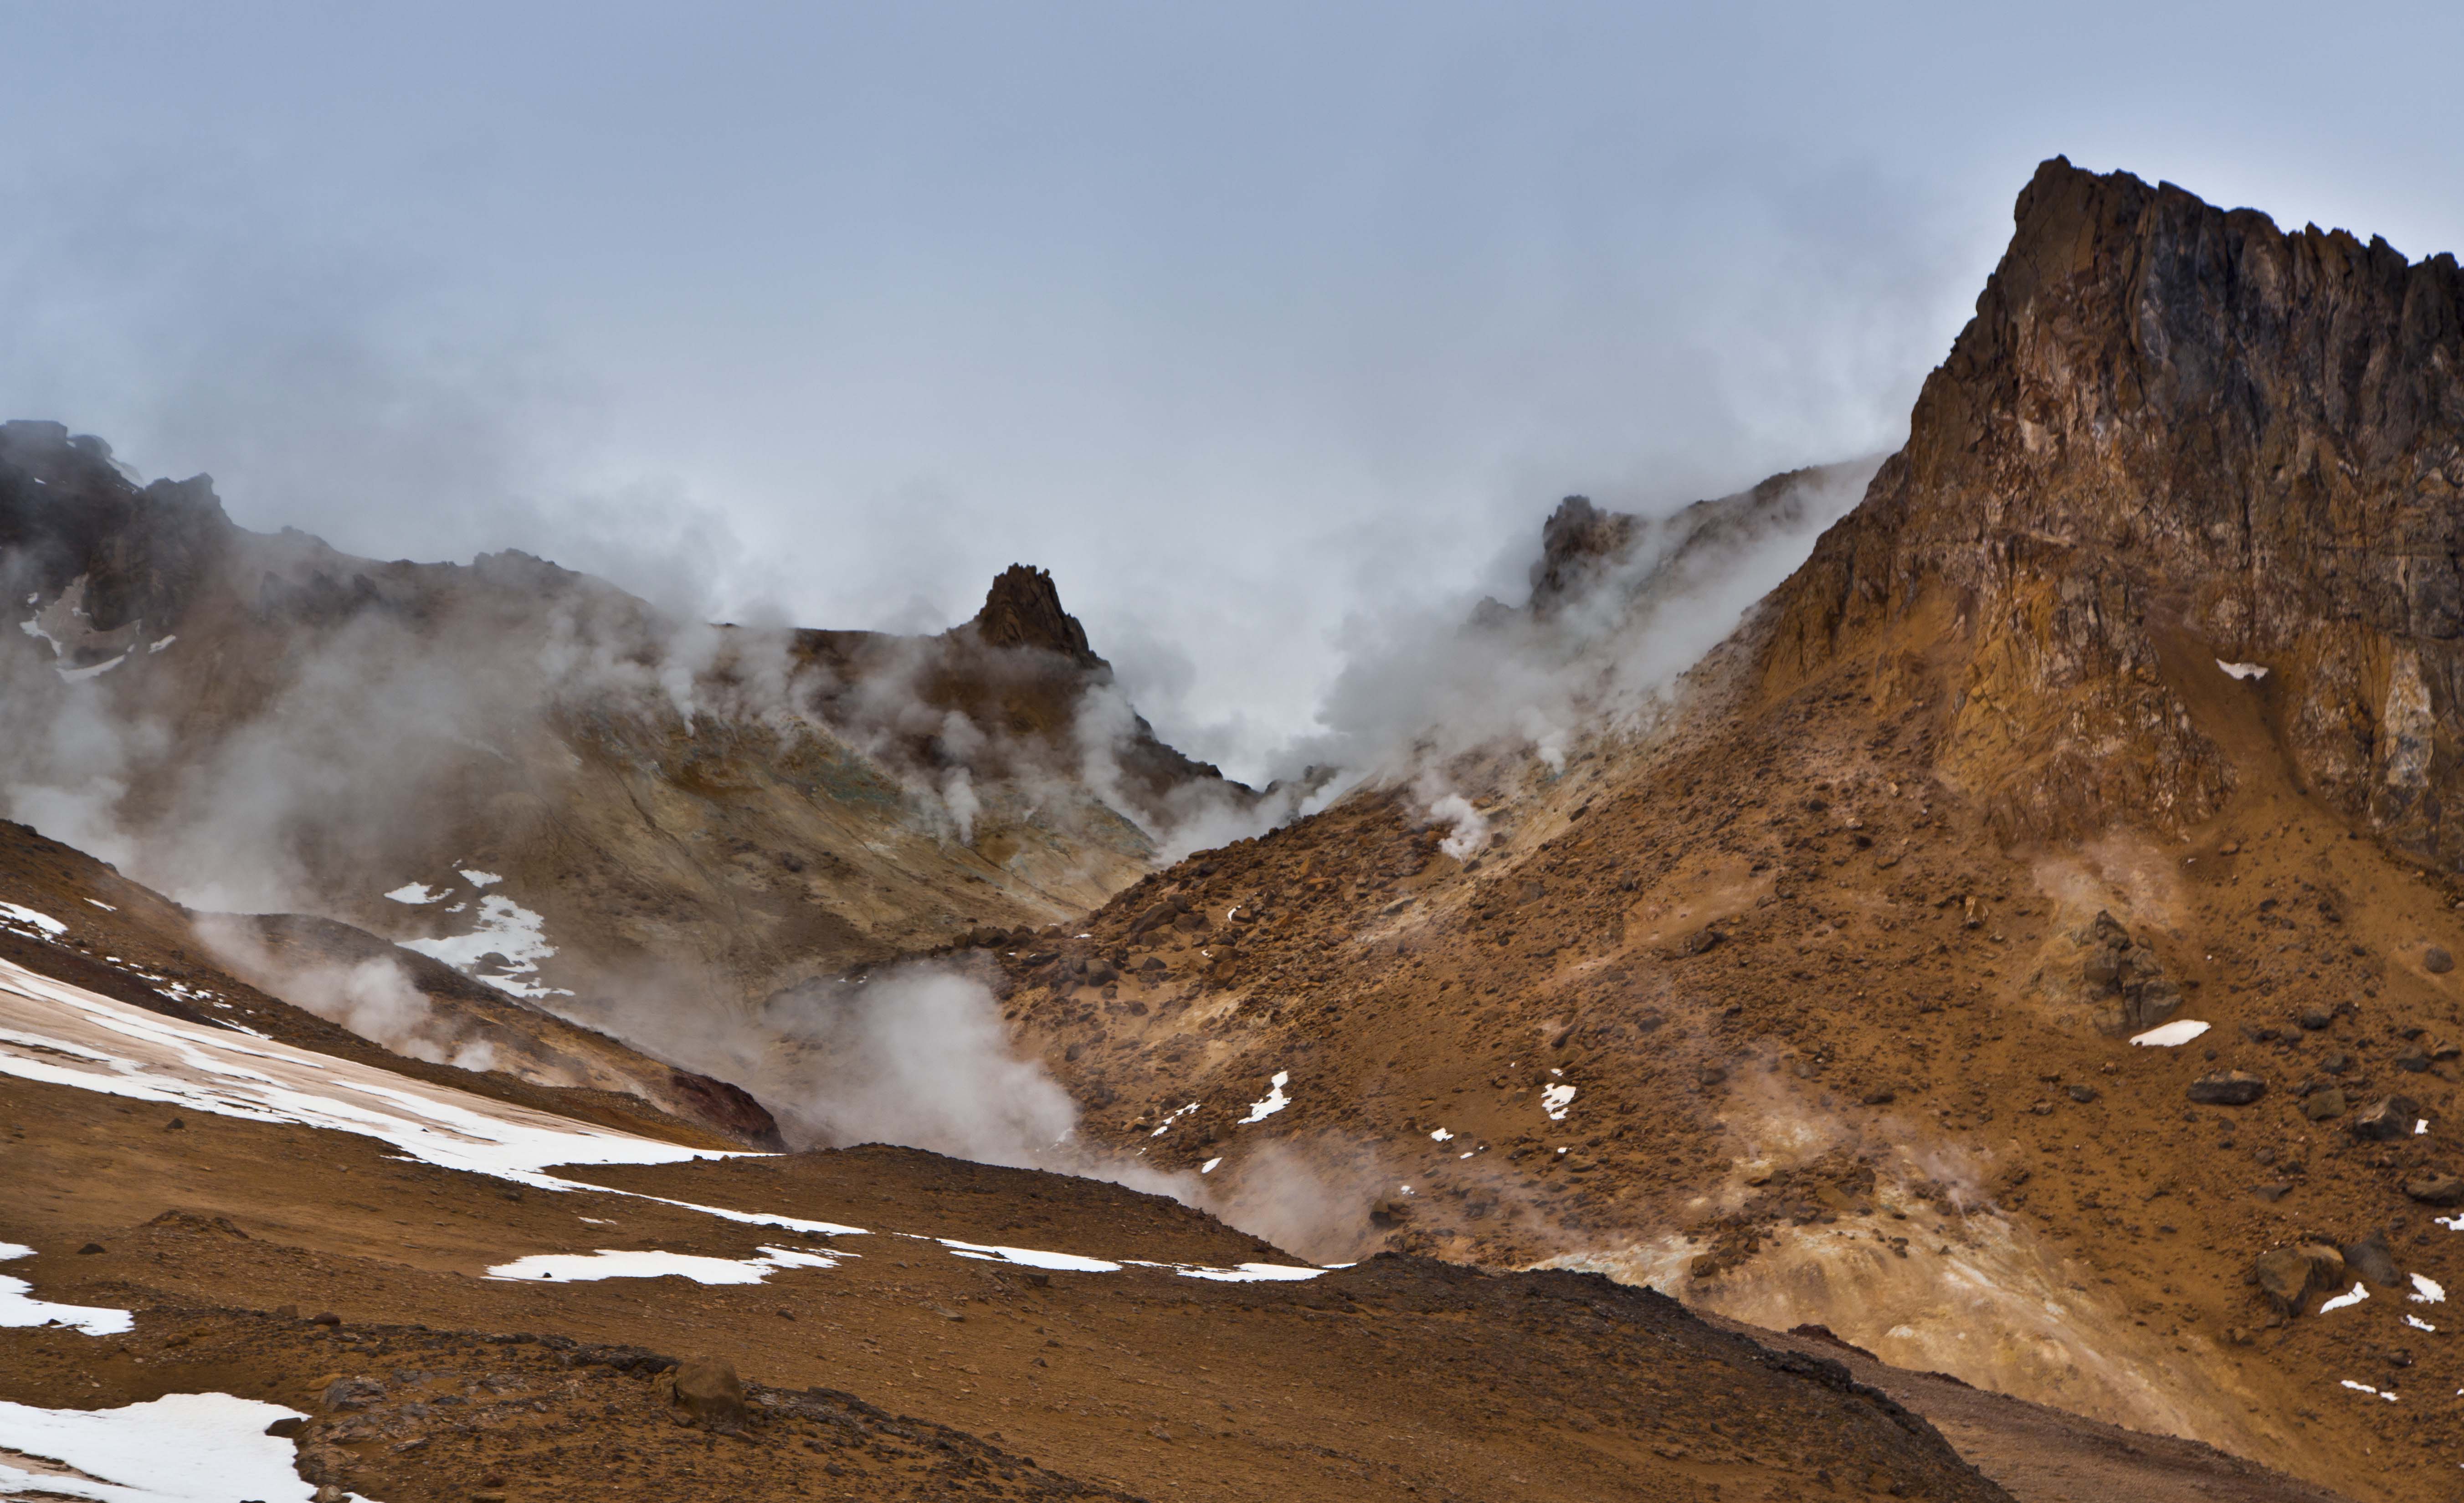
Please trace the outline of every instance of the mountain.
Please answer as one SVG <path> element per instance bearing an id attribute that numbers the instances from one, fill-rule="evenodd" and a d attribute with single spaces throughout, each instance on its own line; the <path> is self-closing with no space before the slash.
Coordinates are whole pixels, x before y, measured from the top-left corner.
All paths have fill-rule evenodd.
<path id="1" fill-rule="evenodd" d="M 1558 748 L 1509 739 L 1372 785 L 1320 814 L 1145 877 L 1062 941 L 1002 961 L 1011 1016 L 1080 1099 L 1116 1101 L 1089 1128 L 1148 1160 L 1237 1183 L 1252 1160 L 1300 1159 L 1351 1194 L 1332 1247 L 1400 1249 L 1480 1265 L 1594 1268 L 1770 1329 L 1816 1322 L 1890 1361 L 2149 1431 L 2195 1437 L 2361 1498 L 2441 1497 L 2464 1438 L 2447 1404 L 2464 1371 L 2435 1330 L 2463 1269 L 2441 1211 L 2456 1205 L 2457 852 L 2444 825 L 2455 723 L 2446 618 L 2464 416 L 2454 261 L 2424 260 L 2054 160 L 2020 196 L 2013 243 L 1913 414 L 1908 443 L 1744 624 L 1639 714 L 1595 692 L 1590 731 Z M 1641 551 L 1653 524 L 1570 500 L 1549 523 L 1529 606 L 1483 617 L 1495 630 L 1565 613 L 1662 622 L 1687 550 Z M 1587 636 L 1585 683 L 1613 686 L 1651 633 Z"/>
<path id="2" fill-rule="evenodd" d="M 371 563 L 295 532 L 260 536 L 231 524 L 206 478 L 136 485 L 100 442 L 44 422 L 0 424 L 0 580 L 22 619 L 0 645 L 0 679 L 14 713 L 0 734 L 0 785 L 15 816 L 206 908 L 315 913 L 404 942 L 511 994 L 590 1019 L 729 1011 L 803 979 L 967 935 L 1072 917 L 1141 873 L 1184 821 L 1249 818 L 1255 795 L 1156 741 L 1043 572 L 1015 567 L 996 581 L 978 618 L 939 636 L 747 629 L 677 621 L 608 585 L 517 553 L 485 554 L 469 565 Z"/>
<path id="3" fill-rule="evenodd" d="M 25 626 L 1 659 L 0 785 L 26 829 L 1 843 L 0 1114 L 8 1182 L 43 1187 L 1 1207 L 0 1399 L 80 1410 L 214 1388 L 296 1406 L 282 1461 L 333 1496 L 529 1498 L 635 1478 L 646 1495 L 1870 1497 L 2433 1500 L 2464 1459 L 2445 1291 L 2457 1287 L 2460 852 L 2451 844 L 2450 525 L 2464 433 L 2455 268 L 2054 160 L 2020 195 L 2012 243 L 1891 456 L 1795 471 L 1662 517 L 1567 497 L 1541 526 L 1526 601 L 1488 603 L 1386 672 L 1379 713 L 1342 723 L 1369 773 L 1306 818 L 1156 743 L 1046 575 L 1010 569 L 973 622 L 933 638 L 700 626 L 535 559 L 380 564 L 231 527 L 203 482 L 136 486 L 98 442 L 34 424 L 0 430 L 0 530 Z M 806 1152 L 711 1158 L 771 1125 Z"/>

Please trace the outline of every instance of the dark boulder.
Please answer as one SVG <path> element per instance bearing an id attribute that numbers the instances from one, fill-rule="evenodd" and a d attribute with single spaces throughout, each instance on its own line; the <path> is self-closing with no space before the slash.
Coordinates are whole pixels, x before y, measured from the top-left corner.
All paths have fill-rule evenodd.
<path id="1" fill-rule="evenodd" d="M 2238 1071 L 2225 1071 L 2209 1073 L 2193 1081 L 2188 1089 L 2188 1099 L 2198 1104 L 2239 1106 L 2248 1105 L 2259 1099 L 2267 1086 L 2260 1076 Z"/>

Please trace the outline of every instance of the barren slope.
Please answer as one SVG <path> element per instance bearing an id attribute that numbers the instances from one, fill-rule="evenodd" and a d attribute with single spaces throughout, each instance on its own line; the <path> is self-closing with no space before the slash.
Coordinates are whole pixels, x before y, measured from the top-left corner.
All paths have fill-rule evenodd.
<path id="1" fill-rule="evenodd" d="M 1866 499 L 1738 637 L 1698 669 L 1683 719 L 1579 746 L 1560 774 L 1507 746 L 1446 770 L 1485 807 L 1494 845 L 1459 864 L 1418 798 L 1374 790 L 1289 829 L 1198 857 L 1126 892 L 1084 926 L 1007 960 L 1011 1012 L 1119 1142 L 1176 1166 L 1297 1151 L 1375 1205 L 1350 1237 L 1493 1266 L 1547 1259 L 1610 1272 L 1771 1327 L 1816 1320 L 1888 1359 L 2146 1430 L 2194 1437 L 2362 1497 L 2444 1498 L 2464 1454 L 2445 1289 L 2464 1275 L 2439 1210 L 2453 1205 L 2454 908 L 2443 771 L 2454 725 L 2443 599 L 2460 439 L 2456 270 L 2328 234 L 2280 235 L 2259 216 L 2050 163 L 2022 198 L 2014 245 Z M 2178 1048 L 2127 1042 L 2166 1020 L 2211 1026 Z"/>

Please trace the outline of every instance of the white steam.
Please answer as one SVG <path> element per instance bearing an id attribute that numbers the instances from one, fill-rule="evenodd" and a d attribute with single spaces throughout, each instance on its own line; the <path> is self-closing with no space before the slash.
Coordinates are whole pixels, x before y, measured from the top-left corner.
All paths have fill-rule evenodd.
<path id="1" fill-rule="evenodd" d="M 224 966 L 259 988 L 403 1056 L 482 1072 L 496 1068 L 495 1047 L 437 1013 L 394 960 L 381 956 L 350 963 L 292 963 L 266 946 L 243 918 L 204 915 L 195 929 Z"/>

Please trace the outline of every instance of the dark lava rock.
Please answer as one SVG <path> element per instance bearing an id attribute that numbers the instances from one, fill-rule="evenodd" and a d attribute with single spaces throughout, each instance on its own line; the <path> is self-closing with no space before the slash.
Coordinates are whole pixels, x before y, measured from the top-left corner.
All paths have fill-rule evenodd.
<path id="1" fill-rule="evenodd" d="M 2389 1095 L 2372 1103 L 2353 1118 L 2350 1127 L 2355 1136 L 2369 1140 L 2391 1140 L 2410 1135 L 2419 1114 L 2418 1105 L 2411 1098 L 2401 1095 Z"/>
<path id="2" fill-rule="evenodd" d="M 2296 1021 L 2302 1029 L 2313 1031 L 2324 1030 L 2333 1023 L 2333 1013 L 2323 1006 L 2313 1006 L 2302 1009 L 2296 1017 Z"/>
<path id="3" fill-rule="evenodd" d="M 385 1396 L 385 1386 L 375 1380 L 362 1377 L 345 1377 L 334 1380 L 323 1391 L 321 1401 L 325 1408 L 343 1411 L 361 1409 L 382 1402 Z"/>
<path id="4" fill-rule="evenodd" d="M 2400 1071 L 2418 1073 L 2429 1070 L 2431 1062 L 2430 1052 L 2416 1045 L 2407 1049 L 2396 1055 L 2392 1063 Z"/>
<path id="5" fill-rule="evenodd" d="M 2100 1094 L 2094 1087 L 2083 1084 L 2075 1084 L 2067 1087 L 2067 1093 L 2073 1101 L 2083 1104 L 2093 1102 L 2100 1099 Z"/>
<path id="6" fill-rule="evenodd" d="M 2192 1082 L 2188 1089 L 2189 1100 L 2200 1104 L 2240 1106 L 2254 1103 L 2264 1094 L 2266 1087 L 2263 1078 L 2238 1070 L 2212 1072 Z"/>
<path id="7" fill-rule="evenodd" d="M 2424 951 L 2423 969 L 2432 974 L 2445 974 L 2454 969 L 2454 961 L 2451 953 L 2443 947 L 2431 944 Z"/>
<path id="8" fill-rule="evenodd" d="M 2375 1286 L 2386 1288 L 2399 1287 L 2405 1281 L 2394 1261 L 2384 1231 L 2379 1229 L 2361 1241 L 2347 1246 L 2343 1249 L 2345 1266 L 2350 1274 Z"/>

